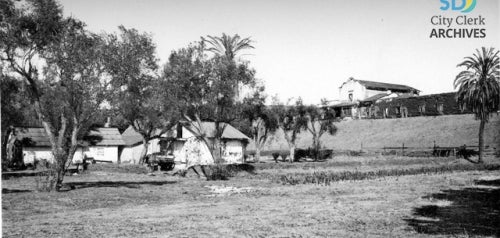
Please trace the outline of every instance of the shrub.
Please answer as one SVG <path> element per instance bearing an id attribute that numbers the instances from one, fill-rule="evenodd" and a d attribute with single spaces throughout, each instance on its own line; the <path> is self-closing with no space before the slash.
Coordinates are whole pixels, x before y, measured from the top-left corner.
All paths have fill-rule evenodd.
<path id="1" fill-rule="evenodd" d="M 229 178 L 234 176 L 240 172 L 246 172 L 251 174 L 255 174 L 255 168 L 253 165 L 247 164 L 230 164 L 226 165 L 222 164 L 217 164 L 209 166 L 210 170 L 208 174 L 207 175 L 207 180 L 228 180 Z"/>
<path id="2" fill-rule="evenodd" d="M 38 173 L 35 177 L 35 190 L 39 192 L 48 192 L 53 191 L 51 190 L 55 188 L 56 180 L 56 173 L 54 169 L 48 169 L 50 170 L 43 171 Z"/>
<path id="3" fill-rule="evenodd" d="M 208 166 L 210 167 L 210 171 L 207 175 L 207 180 L 228 180 L 232 175 L 231 171 L 227 169 L 228 168 L 224 165 L 220 164 L 216 163 L 218 164 Z"/>
<path id="4" fill-rule="evenodd" d="M 149 169 L 146 166 L 137 164 L 122 164 L 100 163 L 95 163 L 97 164 L 92 164 L 88 166 L 88 170 L 86 171 L 101 171 L 105 172 L 124 173 L 145 174 L 149 173 Z"/>
<path id="5" fill-rule="evenodd" d="M 274 178 L 275 181 L 284 184 L 282 185 L 288 184 L 292 185 L 301 184 L 315 184 L 330 185 L 332 182 L 350 180 L 360 180 L 373 179 L 381 177 L 394 176 L 400 176 L 422 174 L 435 174 L 456 171 L 487 170 L 500 170 L 500 165 L 497 164 L 493 165 L 455 164 L 457 165 L 448 165 L 437 167 L 426 167 L 403 169 L 396 169 L 372 171 L 353 171 L 331 172 L 323 172 L 303 173 L 295 173 L 283 175 Z"/>

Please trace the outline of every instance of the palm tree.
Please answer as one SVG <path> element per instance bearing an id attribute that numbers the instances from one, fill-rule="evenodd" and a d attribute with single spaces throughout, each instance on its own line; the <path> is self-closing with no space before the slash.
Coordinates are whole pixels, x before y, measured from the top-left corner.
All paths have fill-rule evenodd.
<path id="1" fill-rule="evenodd" d="M 237 34 L 230 36 L 223 33 L 222 37 L 212 36 L 207 36 L 208 39 L 201 37 L 203 43 L 208 43 L 209 47 L 207 50 L 212 52 L 218 55 L 225 56 L 229 60 L 234 60 L 236 54 L 240 51 L 246 49 L 254 48 L 252 45 L 253 41 L 248 37 L 243 39 Z"/>
<path id="2" fill-rule="evenodd" d="M 484 135 L 483 137 L 485 125 L 488 121 L 490 114 L 499 110 L 500 98 L 500 87 L 499 83 L 500 73 L 500 64 L 499 51 L 493 48 L 487 49 L 483 46 L 481 51 L 477 50 L 475 54 L 471 57 L 465 57 L 463 62 L 456 67 L 466 67 L 466 69 L 458 74 L 454 82 L 454 87 L 458 89 L 456 97 L 458 103 L 462 109 L 466 108 L 472 111 L 475 115 L 476 120 L 480 120 L 479 135 L 479 157 L 477 163 L 483 163 Z"/>
<path id="3" fill-rule="evenodd" d="M 235 57 L 238 52 L 245 49 L 252 49 L 254 48 L 252 44 L 254 42 L 248 37 L 242 39 L 237 33 L 233 36 L 226 35 L 224 32 L 221 37 L 213 36 L 207 36 L 208 39 L 201 37 L 203 44 L 207 43 L 208 47 L 206 50 L 212 52 L 217 55 L 225 57 L 229 62 L 234 63 Z M 234 86 L 235 96 L 236 101 L 240 96 L 240 84 L 239 82 Z"/>

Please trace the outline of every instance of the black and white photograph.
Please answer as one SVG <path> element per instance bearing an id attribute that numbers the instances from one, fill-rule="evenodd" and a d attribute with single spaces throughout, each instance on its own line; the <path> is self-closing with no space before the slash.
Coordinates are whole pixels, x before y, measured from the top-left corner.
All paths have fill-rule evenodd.
<path id="1" fill-rule="evenodd" d="M 383 237 L 500 237 L 500 0 L 252 0 L 0 0 L 1 162 L 1 237 Z"/>

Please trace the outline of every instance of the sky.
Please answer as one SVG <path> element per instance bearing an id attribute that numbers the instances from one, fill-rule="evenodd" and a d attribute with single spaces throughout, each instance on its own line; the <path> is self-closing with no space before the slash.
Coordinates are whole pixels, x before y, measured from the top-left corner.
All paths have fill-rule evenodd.
<path id="1" fill-rule="evenodd" d="M 157 56 L 163 66 L 171 51 L 184 47 L 206 35 L 238 34 L 242 37 L 251 37 L 255 48 L 241 52 L 241 59 L 248 60 L 256 72 L 256 77 L 263 81 L 268 95 L 277 95 L 282 100 L 300 97 L 308 104 L 318 104 L 323 97 L 330 100 L 338 99 L 340 85 L 350 77 L 359 79 L 409 85 L 422 91 L 421 95 L 454 91 L 453 79 L 464 68 L 457 68 L 458 63 L 481 47 L 493 47 L 500 49 L 500 5 L 498 0 L 478 0 L 475 8 L 469 13 L 440 9 L 444 4 L 437 0 L 313 0 L 146 0 L 60 0 L 65 15 L 75 17 L 85 22 L 90 30 L 96 32 L 117 32 L 119 25 L 151 33 L 157 48 Z M 464 15 L 470 18 L 482 17 L 486 25 L 466 26 L 451 26 L 458 29 L 485 29 L 486 36 L 482 38 L 430 38 L 431 29 L 448 27 L 431 24 L 431 17 L 455 18 Z M 464 0 L 440 0 L 455 1 L 458 7 Z"/>

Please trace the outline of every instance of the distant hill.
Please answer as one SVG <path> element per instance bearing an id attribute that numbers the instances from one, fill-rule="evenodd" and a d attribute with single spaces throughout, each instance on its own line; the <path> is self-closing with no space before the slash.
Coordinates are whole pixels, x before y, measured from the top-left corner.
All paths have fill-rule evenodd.
<path id="1" fill-rule="evenodd" d="M 405 146 L 414 147 L 432 147 L 434 142 L 440 147 L 467 145 L 478 145 L 478 139 L 479 121 L 475 120 L 473 114 L 466 114 L 464 115 L 451 115 L 424 117 L 398 118 L 396 119 L 377 119 L 344 121 L 336 123 L 338 130 L 337 134 L 333 136 L 325 134 L 322 138 L 322 144 L 325 148 L 337 150 L 359 150 L 362 142 L 363 147 L 371 147 L 378 148 L 394 146 L 401 146 L 403 142 Z M 485 132 L 485 144 L 498 150 L 500 149 L 500 115 L 494 115 L 486 125 Z M 284 139 L 282 131 L 277 131 L 274 136 L 266 145 L 264 150 L 287 150 L 288 146 Z M 312 144 L 311 134 L 304 132 L 299 135 L 298 144 L 298 148 L 307 148 Z M 254 146 L 250 144 L 247 150 L 253 150 Z"/>

